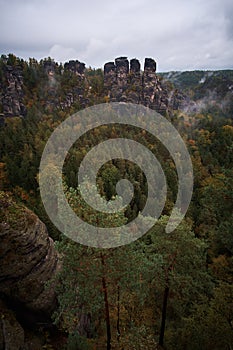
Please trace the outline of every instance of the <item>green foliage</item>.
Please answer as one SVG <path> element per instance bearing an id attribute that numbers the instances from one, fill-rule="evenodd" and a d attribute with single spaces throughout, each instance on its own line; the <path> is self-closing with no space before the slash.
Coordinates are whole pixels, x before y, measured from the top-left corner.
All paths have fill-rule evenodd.
<path id="1" fill-rule="evenodd" d="M 25 208 L 24 206 L 15 202 L 15 201 L 9 193 L 2 191 L 0 191 L 0 222 L 4 223 L 6 226 L 6 224 L 10 224 L 10 226 L 16 229 L 17 229 L 20 222 L 23 219 Z"/>
<path id="2" fill-rule="evenodd" d="M 89 345 L 87 340 L 86 338 L 81 336 L 76 332 L 72 333 L 71 333 L 68 339 L 68 341 L 66 347 L 67 350 L 88 350 L 90 349 L 90 345 Z"/>
<path id="3" fill-rule="evenodd" d="M 111 200 L 116 194 L 116 184 L 120 178 L 127 178 L 134 186 L 134 196 L 126 211 L 109 215 L 97 212 L 85 203 L 79 193 L 77 178 L 80 163 L 89 150 L 95 145 L 109 138 L 126 137 L 139 142 L 152 151 L 158 159 L 165 173 L 168 185 L 168 193 L 163 215 L 151 230 L 144 237 L 128 246 L 107 250 L 90 248 L 79 245 L 62 236 L 49 220 L 41 202 L 38 186 L 38 171 L 41 155 L 47 140 L 55 128 L 71 114 L 86 106 L 107 101 L 102 70 L 88 68 L 83 77 L 57 64 L 50 58 L 37 62 L 33 57 L 26 62 L 9 53 L 0 57 L 0 83 L 3 88 L 6 83 L 5 70 L 8 65 L 22 71 L 24 83 L 24 102 L 28 112 L 25 118 L 7 118 L 4 125 L 0 126 L 0 182 L 4 191 L 11 191 L 15 197 L 34 211 L 46 224 L 50 235 L 55 239 L 63 263 L 57 288 L 59 306 L 53 317 L 59 327 L 69 333 L 67 349 L 103 349 L 106 343 L 106 290 L 109 311 L 112 349 L 155 349 L 158 343 L 164 309 L 163 304 L 165 290 L 169 289 L 167 304 L 164 342 L 166 349 L 209 350 L 232 349 L 232 320 L 233 308 L 232 301 L 233 245 L 232 229 L 233 225 L 232 209 L 233 197 L 232 169 L 233 129 L 232 121 L 233 105 L 232 95 L 233 71 L 215 71 L 175 72 L 169 73 L 169 92 L 178 88 L 201 104 L 205 110 L 191 115 L 180 110 L 168 116 L 179 129 L 190 151 L 194 169 L 194 189 L 192 201 L 185 220 L 172 234 L 165 234 L 165 227 L 177 194 L 177 175 L 174 163 L 165 148 L 150 135 L 137 128 L 126 126 L 124 131 L 119 125 L 98 128 L 86 134 L 70 150 L 65 162 L 63 171 L 66 196 L 74 211 L 87 222 L 107 226 L 118 226 L 132 220 L 143 209 L 147 196 L 147 185 L 145 176 L 141 170 L 131 162 L 115 159 L 103 166 L 98 173 L 97 182 L 99 191 L 97 195 L 102 207 L 106 206 L 105 199 Z M 10 221 L 16 228 L 21 217 L 21 206 L 9 200 L 9 195 L 2 191 L 0 195 L 1 221 Z M 45 68 L 46 64 L 54 67 L 53 73 L 49 75 Z M 168 74 L 162 74 L 164 85 Z M 4 109 L 0 103 L 0 113 Z"/>
<path id="4" fill-rule="evenodd" d="M 104 298 L 101 283 L 103 276 L 106 280 L 108 291 L 108 301 L 111 306 L 110 311 L 112 338 L 112 343 L 127 347 L 135 341 L 142 346 L 148 343 L 148 349 L 153 349 L 158 338 L 162 308 L 161 295 L 168 282 L 171 290 L 171 296 L 169 300 L 168 319 L 168 332 L 173 329 L 175 321 L 177 327 L 182 321 L 182 317 L 189 317 L 192 306 L 202 300 L 204 295 L 210 295 L 212 286 L 205 264 L 206 258 L 206 245 L 194 236 L 188 224 L 181 225 L 176 231 L 169 235 L 165 234 L 165 228 L 168 218 L 164 216 L 146 236 L 129 246 L 103 251 L 81 246 L 66 239 L 57 246 L 64 257 L 63 262 L 63 270 L 60 275 L 61 281 L 58 290 L 60 307 L 55 316 L 56 322 L 60 322 L 68 332 L 80 331 L 82 314 L 90 314 L 97 333 L 92 331 L 93 345 L 97 336 L 104 344 Z M 69 190 L 70 205 L 75 209 L 79 202 L 74 198 L 78 195 L 73 191 Z M 146 327 L 147 340 L 138 337 L 141 332 L 145 321 Z M 101 256 L 104 256 L 105 268 L 101 263 Z M 118 329 L 115 327 L 118 318 Z M 120 337 L 117 336 L 120 328 Z"/>
<path id="5" fill-rule="evenodd" d="M 182 347 L 188 350 L 200 349 L 201 350 L 216 350 L 221 349 L 226 350 L 230 349 L 233 342 L 232 315 L 233 303 L 232 305 L 233 295 L 233 286 L 222 282 L 218 287 L 215 288 L 213 298 L 208 302 L 203 303 L 196 306 L 193 314 L 191 317 L 184 319 L 182 329 L 178 330 L 177 336 L 181 341 Z M 179 347 L 174 347 L 174 349 L 179 349 Z"/>

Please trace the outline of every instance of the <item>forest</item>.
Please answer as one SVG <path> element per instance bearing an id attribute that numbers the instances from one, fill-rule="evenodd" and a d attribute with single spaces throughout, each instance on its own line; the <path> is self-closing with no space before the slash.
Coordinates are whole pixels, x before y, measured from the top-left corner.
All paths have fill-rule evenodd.
<path id="1" fill-rule="evenodd" d="M 233 71 L 202 71 L 157 73 L 163 87 L 170 94 L 183 94 L 184 108 L 173 109 L 168 107 L 163 114 L 179 132 L 190 154 L 194 174 L 193 195 L 185 218 L 173 232 L 166 233 L 165 228 L 177 197 L 177 173 L 173 159 L 163 144 L 152 135 L 139 128 L 130 126 L 125 128 L 118 124 L 98 127 L 83 135 L 70 149 L 63 166 L 63 186 L 66 197 L 73 211 L 87 222 L 101 225 L 118 226 L 131 221 L 140 213 L 145 205 L 148 189 L 145 175 L 137 165 L 130 161 L 122 159 L 114 159 L 106 163 L 99 171 L 97 180 L 98 196 L 108 201 L 116 197 L 116 183 L 123 178 L 129 179 L 134 189 L 134 196 L 125 211 L 107 216 L 93 209 L 82 200 L 77 176 L 81 161 L 92 147 L 105 140 L 120 137 L 130 138 L 142 144 L 152 152 L 159 161 L 166 176 L 167 186 L 167 198 L 160 218 L 146 234 L 130 244 L 110 249 L 93 248 L 76 243 L 59 231 L 50 220 L 41 201 L 38 176 L 41 156 L 48 139 L 57 126 L 72 114 L 92 105 L 110 102 L 104 82 L 104 73 L 102 69 L 86 68 L 82 75 L 74 74 L 49 58 L 39 62 L 34 59 L 25 61 L 10 54 L 0 58 L 0 86 L 2 95 L 0 101 L 0 188 L 1 222 L 12 219 L 3 203 L 8 195 L 19 207 L 28 208 L 46 225 L 49 236 L 54 242 L 61 266 L 58 273 L 48 283 L 48 287 L 52 282 L 56 295 L 56 304 L 45 326 L 34 319 L 31 325 L 25 325 L 20 318 L 14 298 L 4 295 L 4 288 L 0 288 L 0 297 L 22 322 L 25 333 L 29 338 L 33 333 L 40 341 L 40 349 L 101 349 L 137 350 L 141 349 L 192 350 L 231 350 L 233 346 L 233 173 Z M 7 82 L 5 73 L 8 66 L 21 72 L 22 82 L 22 104 L 26 107 L 24 115 L 5 116 L 3 103 Z M 68 104 L 67 99 L 72 93 L 72 101 Z M 15 212 L 15 223 L 17 227 L 17 216 Z"/>

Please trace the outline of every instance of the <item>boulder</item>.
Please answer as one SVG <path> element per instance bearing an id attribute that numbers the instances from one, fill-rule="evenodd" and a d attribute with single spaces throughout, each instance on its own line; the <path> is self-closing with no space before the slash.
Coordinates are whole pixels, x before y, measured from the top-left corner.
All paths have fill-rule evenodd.
<path id="1" fill-rule="evenodd" d="M 0 238 L 1 242 L 0 249 L 0 292 L 6 297 L 22 304 L 29 309 L 39 312 L 50 313 L 54 308 L 56 304 L 54 285 L 51 284 L 50 287 L 46 287 L 47 283 L 53 279 L 58 269 L 58 257 L 54 247 L 53 241 L 48 235 L 46 227 L 33 212 L 22 205 L 18 204 L 6 193 L 0 191 L 0 207 L 1 211 L 0 218 Z"/>

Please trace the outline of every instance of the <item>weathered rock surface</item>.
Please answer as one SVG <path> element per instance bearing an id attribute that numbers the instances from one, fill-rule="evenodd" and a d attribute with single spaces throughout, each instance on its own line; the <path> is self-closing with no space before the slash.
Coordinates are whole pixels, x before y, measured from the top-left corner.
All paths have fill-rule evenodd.
<path id="1" fill-rule="evenodd" d="M 18 350 L 23 349 L 24 342 L 25 338 L 24 337 L 24 331 L 22 327 L 16 319 L 14 313 L 6 307 L 4 303 L 0 300 L 0 350 Z"/>
<path id="2" fill-rule="evenodd" d="M 166 89 L 163 88 L 156 74 L 156 63 L 153 59 L 149 58 L 146 58 L 145 60 L 143 78 L 143 103 L 144 105 L 156 110 L 159 112 L 165 111 L 168 107 L 168 97 Z"/>
<path id="3" fill-rule="evenodd" d="M 159 112 L 162 112 L 168 109 L 169 103 L 167 90 L 163 87 L 156 73 L 156 62 L 151 58 L 145 58 L 144 71 L 142 74 L 140 68 L 140 62 L 136 59 L 131 59 L 129 64 L 127 57 L 120 57 L 115 59 L 115 64 L 112 62 L 106 63 L 104 67 L 104 81 L 106 90 L 110 101 L 121 101 L 135 103 L 140 103 L 153 109 Z"/>
<path id="4" fill-rule="evenodd" d="M 0 299 L 0 350 L 39 350 L 47 348 L 46 339 L 45 335 L 42 330 L 38 332 L 38 328 L 35 333 L 34 331 L 28 329 L 24 329 L 17 318 L 14 312 L 8 308 L 6 304 Z"/>
<path id="5" fill-rule="evenodd" d="M 131 59 L 130 62 L 130 71 L 128 81 L 129 86 L 128 93 L 128 102 L 135 103 L 141 103 L 142 99 L 142 78 L 140 68 L 140 62 L 136 59 Z"/>
<path id="6" fill-rule="evenodd" d="M 183 102 L 180 94 L 179 96 L 173 91 L 171 95 L 156 73 L 156 63 L 154 59 L 150 58 L 145 58 L 144 67 L 144 71 L 141 71 L 140 63 L 135 57 L 129 61 L 127 57 L 117 57 L 114 62 L 109 62 L 104 65 L 104 88 L 102 94 L 97 102 L 95 93 L 92 94 L 92 88 L 86 73 L 85 63 L 76 60 L 72 60 L 60 66 L 50 58 L 37 63 L 31 64 L 29 68 L 24 68 L 28 66 L 21 62 L 15 63 L 11 66 L 8 62 L 2 63 L 2 67 L 0 73 L 0 124 L 5 123 L 1 118 L 13 116 L 25 116 L 27 112 L 25 106 L 31 106 L 33 103 L 47 112 L 58 110 L 66 110 L 73 106 L 76 108 L 84 108 L 94 103 L 104 102 L 106 100 L 114 102 L 128 102 L 145 105 L 159 112 L 163 112 L 169 109 L 179 109 Z"/>
<path id="7" fill-rule="evenodd" d="M 2 112 L 4 116 L 26 116 L 26 109 L 23 101 L 24 97 L 23 84 L 22 68 L 18 65 L 14 66 L 6 65 L 3 68 L 4 79 L 0 85 L 0 102 L 2 106 Z"/>
<path id="8" fill-rule="evenodd" d="M 45 73 L 47 77 L 48 82 L 44 88 L 48 92 L 44 102 L 48 110 L 57 110 L 61 109 L 63 110 L 72 107 L 73 103 L 77 103 L 84 108 L 88 105 L 88 101 L 89 102 L 85 96 L 88 88 L 86 79 L 85 74 L 85 64 L 77 60 L 72 60 L 65 63 L 63 69 L 59 69 L 58 64 L 52 60 L 43 60 L 43 68 Z M 64 79 L 62 80 L 62 75 Z M 66 81 L 64 84 L 64 80 Z"/>
<path id="9" fill-rule="evenodd" d="M 64 109 L 68 107 L 69 109 L 74 103 L 78 103 L 77 102 L 84 108 L 88 105 L 89 101 L 88 100 L 85 96 L 86 94 L 86 90 L 88 90 L 88 83 L 85 76 L 85 63 L 83 63 L 77 60 L 72 60 L 70 61 L 65 63 L 64 66 L 64 73 L 68 72 L 73 76 L 75 77 L 75 82 L 73 85 L 72 90 L 67 93 L 65 99 L 59 103 L 61 108 Z"/>
<path id="10" fill-rule="evenodd" d="M 58 270 L 58 259 L 52 239 L 48 235 L 47 230 L 45 226 L 33 212 L 23 206 L 16 204 L 8 195 L 0 192 L 0 207 L 1 211 L 0 218 L 0 238 L 1 242 L 0 249 L 0 291 L 3 295 L 24 305 L 30 310 L 48 313 L 52 311 L 55 305 L 55 295 L 53 286 L 46 288 L 46 284 L 53 278 Z"/>
<path id="11" fill-rule="evenodd" d="M 59 271 L 61 266 L 52 240 L 48 235 L 46 227 L 35 214 L 24 206 L 15 202 L 10 195 L 4 192 L 0 192 L 0 300 L 0 350 L 36 350 L 42 349 L 43 345 L 36 333 L 34 334 L 34 326 L 45 320 L 49 325 L 51 321 L 50 317 L 52 313 L 57 305 L 55 293 L 55 283 L 59 283 L 59 278 L 55 279 L 56 275 Z M 89 314 L 82 313 L 82 308 L 80 305 L 80 323 L 78 329 L 81 335 L 91 335 L 91 319 Z M 32 333 L 32 336 L 28 337 L 28 331 Z"/>
<path id="12" fill-rule="evenodd" d="M 84 78 L 85 64 L 85 63 L 80 62 L 77 60 L 72 60 L 66 63 L 65 63 L 64 67 L 65 71 L 66 69 L 78 75 L 82 78 Z"/>

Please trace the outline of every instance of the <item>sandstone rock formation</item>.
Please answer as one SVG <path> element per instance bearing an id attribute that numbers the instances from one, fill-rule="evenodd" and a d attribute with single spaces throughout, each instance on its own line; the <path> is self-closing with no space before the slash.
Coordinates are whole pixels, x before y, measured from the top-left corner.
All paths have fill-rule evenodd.
<path id="1" fill-rule="evenodd" d="M 143 103 L 144 105 L 156 110 L 159 112 L 165 111 L 168 107 L 168 99 L 167 90 L 163 89 L 161 84 L 156 74 L 156 63 L 153 59 L 149 58 L 145 59 L 144 67 L 144 71 L 142 80 L 144 81 L 142 82 L 143 88 Z"/>
<path id="2" fill-rule="evenodd" d="M 10 299 L 20 303 L 29 309 L 34 311 L 48 313 L 52 311 L 55 305 L 55 295 L 53 286 L 46 288 L 46 284 L 53 278 L 58 270 L 58 259 L 52 239 L 48 235 L 47 230 L 45 226 L 33 212 L 23 206 L 17 204 L 12 200 L 10 196 L 1 191 L 0 196 L 0 206 L 1 210 L 0 219 L 0 238 L 1 242 L 0 249 L 0 293 Z"/>
<path id="3" fill-rule="evenodd" d="M 174 91 L 169 92 L 156 73 L 156 63 L 154 59 L 150 58 L 145 58 L 143 71 L 141 71 L 140 63 L 135 57 L 129 61 L 127 57 L 117 57 L 114 62 L 109 62 L 104 65 L 104 88 L 97 102 L 95 93 L 92 94 L 92 87 L 86 72 L 85 64 L 77 60 L 72 60 L 65 63 L 63 67 L 49 58 L 37 63 L 36 61 L 28 66 L 27 63 L 17 60 L 11 65 L 7 60 L 3 62 L 0 71 L 0 124 L 4 124 L 4 117 L 17 116 L 25 116 L 27 112 L 25 106 L 34 104 L 47 113 L 53 112 L 55 110 L 65 110 L 74 106 L 74 108 L 85 108 L 91 104 L 103 102 L 107 100 L 114 102 L 128 102 L 145 105 L 159 112 L 180 108 L 183 98 L 180 94 L 179 97 Z"/>
<path id="4" fill-rule="evenodd" d="M 50 59 L 45 59 L 47 60 L 42 61 L 44 71 L 47 77 L 47 82 L 43 88 L 47 93 L 46 98 L 43 97 L 46 106 L 48 111 L 55 110 L 71 108 L 75 103 L 80 105 L 81 107 L 85 108 L 89 102 L 85 95 L 87 95 L 88 85 L 85 74 L 85 64 L 77 60 L 72 60 L 65 63 L 63 69 L 59 69 L 59 67 L 57 63 Z"/>
<path id="5" fill-rule="evenodd" d="M 16 319 L 14 313 L 6 307 L 4 303 L 0 300 L 0 349 L 16 350 L 23 349 L 25 337 L 24 339 L 24 331 L 22 327 Z"/>
<path id="6" fill-rule="evenodd" d="M 72 72 L 76 75 L 80 76 L 83 80 L 84 76 L 85 66 L 85 63 L 79 62 L 77 59 L 76 61 L 72 60 L 64 64 L 64 68 L 66 71 L 66 69 Z"/>
<path id="7" fill-rule="evenodd" d="M 37 328 L 35 333 L 30 329 L 26 329 L 21 325 L 14 312 L 8 308 L 4 302 L 0 300 L 0 350 L 38 350 L 51 348 L 49 347 L 47 342 L 46 337 L 42 330 L 42 328 L 39 332 Z M 33 323 L 30 327 L 33 328 Z"/>
<path id="8" fill-rule="evenodd" d="M 88 84 L 86 80 L 85 73 L 85 63 L 83 63 L 77 60 L 72 60 L 70 61 L 65 63 L 64 66 L 64 73 L 68 72 L 72 75 L 71 76 L 75 77 L 75 84 L 73 84 L 72 90 L 67 93 L 65 98 L 66 99 L 60 102 L 60 106 L 62 109 L 69 108 L 76 102 L 78 102 L 84 109 L 88 104 L 88 99 L 84 96 L 85 94 L 85 90 L 88 89 Z"/>
<path id="9" fill-rule="evenodd" d="M 43 66 L 45 71 L 47 74 L 52 73 L 56 72 L 55 71 L 56 63 L 52 60 L 44 60 L 43 62 Z"/>
<path id="10" fill-rule="evenodd" d="M 55 287 L 59 280 L 58 275 L 61 265 L 54 247 L 54 243 L 48 235 L 46 227 L 33 212 L 22 205 L 15 202 L 10 195 L 4 192 L 0 192 L 0 300 L 0 350 L 4 349 L 13 350 L 36 350 L 42 349 L 43 345 L 37 335 L 33 331 L 33 325 L 46 321 L 51 328 L 51 315 L 57 306 L 57 302 L 55 292 Z M 91 335 L 90 316 L 82 312 L 82 308 L 80 305 L 80 321 L 78 329 L 81 335 Z M 32 333 L 29 340 L 27 336 L 28 332 Z"/>
<path id="11" fill-rule="evenodd" d="M 0 85 L 0 100 L 2 107 L 2 112 L 4 116 L 26 116 L 26 109 L 24 105 L 23 98 L 24 100 L 23 82 L 22 69 L 20 65 L 12 66 L 6 64 L 3 68 L 4 79 Z"/>
<path id="12" fill-rule="evenodd" d="M 120 101 L 136 103 L 140 103 L 153 109 L 159 112 L 162 112 L 168 109 L 168 94 L 165 88 L 164 89 L 156 73 L 156 62 L 151 58 L 145 58 L 144 73 L 140 73 L 140 62 L 136 59 L 131 59 L 129 64 L 127 57 L 120 57 L 115 59 L 115 63 L 111 62 L 106 63 L 104 67 L 104 81 L 107 94 L 111 101 Z"/>
<path id="13" fill-rule="evenodd" d="M 135 103 L 141 103 L 142 99 L 143 99 L 142 92 L 142 80 L 140 68 L 140 64 L 139 60 L 135 59 L 131 59 L 130 61 L 130 65 L 129 84 L 130 88 L 128 92 L 128 102 Z"/>

